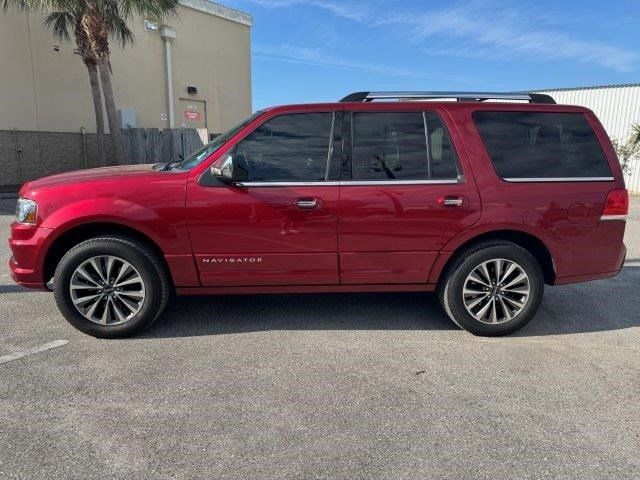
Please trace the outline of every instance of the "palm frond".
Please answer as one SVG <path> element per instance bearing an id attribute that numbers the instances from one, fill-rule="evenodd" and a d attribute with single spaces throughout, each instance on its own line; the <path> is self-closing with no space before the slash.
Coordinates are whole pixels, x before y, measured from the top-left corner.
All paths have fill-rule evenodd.
<path id="1" fill-rule="evenodd" d="M 23 12 L 26 11 L 40 11 L 49 12 L 76 11 L 86 5 L 86 0 L 0 0 L 0 9 L 6 12 L 11 9 Z"/>
<path id="2" fill-rule="evenodd" d="M 55 36 L 59 38 L 67 41 L 71 40 L 70 32 L 75 29 L 76 19 L 72 13 L 68 12 L 52 12 L 45 17 L 43 21 L 44 26 L 51 29 Z"/>
<path id="3" fill-rule="evenodd" d="M 143 16 L 150 17 L 156 20 L 161 20 L 171 18 L 177 16 L 177 8 L 179 4 L 178 0 L 115 0 L 118 4 L 118 9 L 121 13 L 123 18 L 130 18 L 133 13 Z"/>
<path id="4" fill-rule="evenodd" d="M 632 144 L 640 146 L 640 123 L 636 123 L 632 125 L 632 128 L 630 140 Z"/>
<path id="5" fill-rule="evenodd" d="M 135 38 L 133 33 L 127 24 L 127 22 L 124 18 L 116 17 L 111 19 L 110 23 L 109 28 L 110 33 L 123 48 L 128 44 L 133 43 Z"/>
<path id="6" fill-rule="evenodd" d="M 11 9 L 14 9 L 18 11 L 41 10 L 46 7 L 47 1 L 19 0 L 0 0 L 0 4 L 4 13 Z"/>
<path id="7" fill-rule="evenodd" d="M 178 5 L 178 0 L 93 0 L 93 4 L 98 8 L 105 20 L 110 35 L 123 47 L 131 43 L 135 40 L 134 35 L 128 25 L 128 21 L 135 15 L 139 15 L 156 20 L 160 20 L 171 17 L 176 15 L 176 9 Z"/>

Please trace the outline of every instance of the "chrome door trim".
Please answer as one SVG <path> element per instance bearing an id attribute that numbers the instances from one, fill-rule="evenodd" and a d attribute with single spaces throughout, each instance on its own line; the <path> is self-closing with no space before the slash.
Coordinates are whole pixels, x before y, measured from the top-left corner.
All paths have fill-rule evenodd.
<path id="1" fill-rule="evenodd" d="M 426 185 L 453 184 L 464 183 L 464 181 L 453 179 L 449 180 L 397 180 L 375 181 L 355 181 L 351 180 L 345 181 L 326 181 L 304 182 L 244 182 L 236 183 L 233 185 L 240 187 L 281 187 L 304 186 L 370 186 L 383 185 L 387 186 L 392 185 Z"/>
<path id="2" fill-rule="evenodd" d="M 626 221 L 627 217 L 626 215 L 603 215 L 600 217 L 600 221 Z"/>
<path id="3" fill-rule="evenodd" d="M 614 181 L 614 177 L 560 177 L 538 178 L 524 178 L 518 177 L 516 178 L 504 178 L 502 179 L 508 182 L 518 183 L 537 182 L 595 182 Z"/>
<path id="4" fill-rule="evenodd" d="M 335 181 L 314 181 L 310 182 L 241 182 L 233 184 L 239 187 L 279 187 L 302 186 L 339 186 L 341 182 Z"/>
<path id="5" fill-rule="evenodd" d="M 456 184 L 461 183 L 458 179 L 452 179 L 448 180 L 394 180 L 372 181 L 363 181 L 355 180 L 341 181 L 340 186 L 366 186 L 387 185 L 385 186 L 394 185 L 427 185 L 450 184 Z"/>

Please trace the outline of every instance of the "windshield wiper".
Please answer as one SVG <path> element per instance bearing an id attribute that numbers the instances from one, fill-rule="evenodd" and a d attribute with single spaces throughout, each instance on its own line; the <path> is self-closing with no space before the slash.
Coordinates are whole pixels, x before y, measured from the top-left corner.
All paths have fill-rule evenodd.
<path id="1" fill-rule="evenodd" d="M 178 160 L 171 161 L 165 164 L 160 170 L 161 171 L 167 171 L 171 170 L 174 166 L 180 164 L 184 160 L 184 156 L 181 154 L 178 155 Z"/>

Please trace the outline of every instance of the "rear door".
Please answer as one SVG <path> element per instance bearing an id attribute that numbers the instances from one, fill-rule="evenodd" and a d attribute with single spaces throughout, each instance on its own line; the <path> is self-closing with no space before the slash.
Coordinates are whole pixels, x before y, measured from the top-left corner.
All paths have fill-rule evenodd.
<path id="1" fill-rule="evenodd" d="M 344 284 L 407 284 L 426 283 L 433 263 L 443 245 L 452 237 L 478 220 L 480 216 L 480 204 L 479 197 L 464 157 L 457 150 L 450 131 L 443 121 L 443 111 L 379 111 L 364 109 L 345 114 L 346 125 L 345 150 L 352 153 L 346 160 L 341 183 L 339 237 L 340 281 Z"/>
<path id="2" fill-rule="evenodd" d="M 340 112 L 281 113 L 268 119 L 231 149 L 236 158 L 241 158 L 248 170 L 248 180 L 242 184 L 228 185 L 217 180 L 207 170 L 198 183 L 190 186 L 187 198 L 190 235 L 202 286 L 308 285 L 338 283 L 337 237 L 338 181 L 332 179 L 329 161 L 333 151 L 333 131 L 339 131 Z"/>

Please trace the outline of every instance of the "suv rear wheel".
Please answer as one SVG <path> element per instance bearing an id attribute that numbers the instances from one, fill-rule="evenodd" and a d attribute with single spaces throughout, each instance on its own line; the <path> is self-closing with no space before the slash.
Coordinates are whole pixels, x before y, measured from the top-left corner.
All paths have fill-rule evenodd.
<path id="1" fill-rule="evenodd" d="M 169 296 L 170 284 L 164 267 L 154 252 L 141 242 L 119 237 L 101 237 L 87 240 L 75 246 L 65 254 L 57 267 L 54 278 L 54 291 L 57 304 L 67 321 L 80 330 L 95 337 L 112 338 L 134 335 L 149 327 L 158 317 L 166 305 Z"/>
<path id="2" fill-rule="evenodd" d="M 489 336 L 497 336 L 512 333 L 527 324 L 538 310 L 543 295 L 544 283 L 542 271 L 537 261 L 528 251 L 516 244 L 505 241 L 488 241 L 479 244 L 460 254 L 447 271 L 439 289 L 440 300 L 449 317 L 458 325 L 476 335 Z"/>

